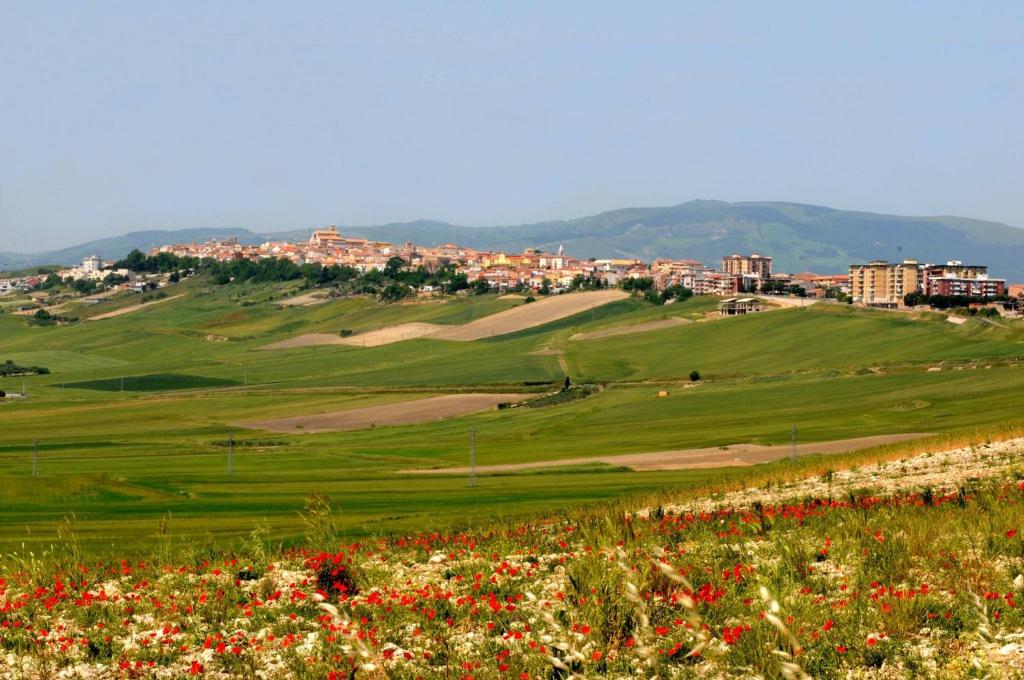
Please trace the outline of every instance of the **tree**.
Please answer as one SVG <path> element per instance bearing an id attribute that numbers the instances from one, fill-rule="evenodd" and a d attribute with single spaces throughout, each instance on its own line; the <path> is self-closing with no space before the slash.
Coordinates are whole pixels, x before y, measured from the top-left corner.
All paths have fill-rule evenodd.
<path id="1" fill-rule="evenodd" d="M 551 292 L 551 285 L 549 280 L 545 276 L 538 291 L 542 295 L 549 295 Z"/>
<path id="2" fill-rule="evenodd" d="M 384 281 L 383 273 L 379 270 L 375 269 L 371 269 L 362 275 L 362 279 L 366 282 L 373 284 L 382 284 Z"/>
<path id="3" fill-rule="evenodd" d="M 479 295 L 484 295 L 489 293 L 491 289 L 489 282 L 485 279 L 481 278 L 476 280 L 473 285 L 473 290 L 474 294 Z"/>
<path id="4" fill-rule="evenodd" d="M 392 302 L 396 302 L 410 295 L 412 291 L 409 287 L 404 284 L 398 283 L 391 283 L 384 288 L 381 292 L 381 298 L 386 301 Z"/>
<path id="5" fill-rule="evenodd" d="M 621 286 L 623 290 L 632 291 L 646 291 L 654 288 L 654 280 L 650 277 L 628 277 L 621 282 Z"/>
<path id="6" fill-rule="evenodd" d="M 383 271 L 384 276 L 393 279 L 397 278 L 407 265 L 407 262 L 402 258 L 398 256 L 393 256 L 388 259 Z"/>
<path id="7" fill-rule="evenodd" d="M 903 301 L 904 305 L 908 307 L 912 307 L 928 303 L 928 297 L 919 291 L 914 291 L 905 295 Z"/>
<path id="8" fill-rule="evenodd" d="M 689 378 L 691 382 L 697 382 L 701 380 L 701 374 L 696 370 L 692 370 L 689 374 Z"/>
<path id="9" fill-rule="evenodd" d="M 109 272 L 104 278 L 102 283 L 106 286 L 113 286 L 121 284 L 128 282 L 128 277 L 120 275 L 114 272 Z"/>
<path id="10" fill-rule="evenodd" d="M 138 272 L 149 271 L 151 264 L 146 255 L 137 249 L 133 249 L 125 258 L 115 263 L 114 269 L 127 269 Z M 155 267 L 155 262 L 151 265 Z"/>
<path id="11" fill-rule="evenodd" d="M 679 284 L 675 284 L 670 286 L 669 286 L 662 292 L 661 297 L 663 301 L 667 301 L 671 299 L 675 299 L 679 301 L 684 301 L 693 296 L 693 291 Z"/>
<path id="12" fill-rule="evenodd" d="M 442 290 L 446 293 L 451 294 L 469 287 L 468 278 L 465 273 L 455 273 L 446 282 L 442 284 Z"/>

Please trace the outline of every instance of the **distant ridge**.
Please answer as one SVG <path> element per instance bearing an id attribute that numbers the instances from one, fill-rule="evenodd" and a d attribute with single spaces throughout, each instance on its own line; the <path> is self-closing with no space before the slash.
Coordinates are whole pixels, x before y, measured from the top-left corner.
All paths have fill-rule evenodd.
<path id="1" fill-rule="evenodd" d="M 145 250 L 169 243 L 199 241 L 237 237 L 241 243 L 259 243 L 264 241 L 265 237 L 243 228 L 190 228 L 177 230 L 152 230 L 132 232 L 119 236 L 99 239 L 57 250 L 28 254 L 0 252 L 0 269 L 18 269 L 43 265 L 68 265 L 78 263 L 86 256 L 97 255 L 105 259 L 121 258 L 133 249 Z"/>
<path id="2" fill-rule="evenodd" d="M 773 255 L 778 271 L 842 272 L 853 262 L 882 258 L 894 260 L 912 257 L 931 262 L 956 259 L 989 265 L 992 275 L 1024 281 L 1024 229 L 998 223 L 951 216 L 911 217 L 842 210 L 821 206 L 784 202 L 729 202 L 696 200 L 674 206 L 624 208 L 578 219 L 493 227 L 472 227 L 427 220 L 368 227 L 343 227 L 343 233 L 393 242 L 412 241 L 429 246 L 452 241 L 470 247 L 519 251 L 530 246 L 553 251 L 563 243 L 568 253 L 578 257 L 638 257 L 649 260 L 659 257 L 690 257 L 712 264 L 731 252 L 758 252 Z M 0 253 L 0 269 L 47 264 L 70 264 L 93 252 L 107 258 L 120 257 L 133 248 L 145 249 L 162 243 L 232 237 L 249 244 L 269 239 L 305 239 L 309 229 L 261 234 L 245 229 L 226 228 L 136 232 L 56 251 L 27 255 Z"/>

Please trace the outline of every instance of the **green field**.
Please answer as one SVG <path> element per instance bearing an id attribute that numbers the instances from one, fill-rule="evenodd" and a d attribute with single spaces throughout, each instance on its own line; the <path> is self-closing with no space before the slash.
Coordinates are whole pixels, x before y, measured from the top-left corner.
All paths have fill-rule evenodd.
<path id="1" fill-rule="evenodd" d="M 347 533 L 354 536 L 568 507 L 601 500 L 744 476 L 743 469 L 641 472 L 592 464 L 482 477 L 473 489 L 462 475 L 407 476 L 405 468 L 465 466 L 471 429 L 477 432 L 479 464 L 540 461 L 742 443 L 786 443 L 795 423 L 803 442 L 905 432 L 949 432 L 1019 422 L 1024 376 L 1024 329 L 1009 321 L 1001 328 L 974 321 L 955 327 L 936 315 L 914 316 L 828 305 L 774 311 L 744 318 L 710 319 L 716 301 L 705 297 L 659 308 L 631 298 L 536 328 L 472 343 L 419 339 L 373 348 L 339 345 L 256 352 L 259 347 L 304 333 L 360 332 L 402 322 L 463 323 L 523 303 L 518 299 L 483 296 L 387 305 L 363 298 L 334 300 L 306 307 L 280 307 L 279 300 L 295 292 L 292 284 L 212 286 L 194 280 L 168 287 L 165 294 L 183 297 L 118 317 L 54 327 L 28 327 L 23 317 L 0 313 L 0 360 L 49 367 L 51 374 L 0 380 L 0 389 L 29 395 L 0 404 L 0 549 L 43 548 L 53 539 L 58 521 L 74 512 L 83 540 L 95 546 L 133 546 L 151 540 L 160 519 L 170 515 L 171 531 L 183 536 L 237 538 L 264 522 L 284 539 L 300 533 L 298 511 L 311 493 L 328 494 Z M 546 391 L 559 387 L 567 371 L 574 380 L 600 382 L 605 388 L 595 396 L 545 408 L 496 410 L 427 423 L 321 434 L 271 433 L 238 427 L 240 422 L 362 407 L 460 391 Z M 571 340 L 578 333 L 668 317 L 686 317 L 695 323 L 599 340 Z M 138 303 L 131 297 L 73 309 L 72 315 L 90 316 Z M 33 441 L 39 439 L 39 478 L 32 478 Z M 235 440 L 232 476 L 226 475 L 229 437 Z M 686 386 L 692 369 L 704 376 L 697 386 Z"/>

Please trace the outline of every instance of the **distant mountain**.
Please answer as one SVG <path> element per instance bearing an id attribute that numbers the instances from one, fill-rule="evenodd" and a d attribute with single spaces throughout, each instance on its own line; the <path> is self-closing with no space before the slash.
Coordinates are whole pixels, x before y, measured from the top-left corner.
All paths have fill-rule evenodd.
<path id="1" fill-rule="evenodd" d="M 500 249 L 513 252 L 532 247 L 553 250 L 564 244 L 567 253 L 577 257 L 639 257 L 649 261 L 657 257 L 687 257 L 713 264 L 732 252 L 771 254 L 779 271 L 845 272 L 851 263 L 879 258 L 893 260 L 914 258 L 931 263 L 955 259 L 989 266 L 993 275 L 1024 281 L 1024 230 L 1003 224 L 958 217 L 908 217 L 838 210 L 826 207 L 782 202 L 728 202 L 697 200 L 670 207 L 626 208 L 572 220 L 493 227 L 471 227 L 426 220 L 369 227 L 344 227 L 342 233 L 393 242 L 412 241 L 425 246 L 451 242 L 477 248 Z M 257 234 L 246 229 L 196 230 L 137 232 L 57 251 L 30 255 L 0 254 L 0 268 L 46 264 L 71 264 L 92 253 L 109 258 L 120 257 L 133 248 L 144 249 L 165 243 L 237 236 L 241 242 L 256 243 L 270 238 L 296 240 L 308 238 L 309 230 Z"/>
<path id="2" fill-rule="evenodd" d="M 564 244 L 566 252 L 577 257 L 639 257 L 649 261 L 657 257 L 692 258 L 714 265 L 731 252 L 771 254 L 777 271 L 846 272 L 850 264 L 875 259 L 901 260 L 909 257 L 928 262 L 943 262 L 952 259 L 988 265 L 993 275 L 1024 281 L 1024 230 L 1003 224 L 957 217 L 908 217 L 838 210 L 827 207 L 779 202 L 728 202 L 699 200 L 675 206 L 655 208 L 625 208 L 573 220 L 500 227 L 467 227 L 435 222 L 422 222 L 344 229 L 346 233 L 394 242 L 409 241 L 425 244 L 454 242 L 473 247 L 517 251 L 530 246 L 552 251 Z"/>
<path id="3" fill-rule="evenodd" d="M 245 229 L 237 228 L 210 229 L 196 228 L 178 230 L 155 230 L 132 232 L 120 236 L 100 239 L 58 250 L 28 254 L 12 253 L 0 253 L 0 270 L 11 270 L 43 265 L 70 265 L 80 263 L 83 258 L 92 255 L 97 255 L 105 259 L 119 259 L 135 248 L 145 251 L 151 248 L 170 243 L 188 242 L 237 237 L 241 243 L 262 243 L 265 237 Z"/>

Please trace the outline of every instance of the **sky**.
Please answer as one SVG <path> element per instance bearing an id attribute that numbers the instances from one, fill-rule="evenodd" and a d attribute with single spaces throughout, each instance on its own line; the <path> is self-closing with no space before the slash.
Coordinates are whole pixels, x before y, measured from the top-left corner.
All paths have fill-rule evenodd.
<path id="1" fill-rule="evenodd" d="M 265 232 L 325 225 L 367 225 L 427 218 L 469 225 L 513 224 L 577 217 L 626 206 L 672 205 L 694 199 L 799 201 L 848 209 L 916 215 L 955 214 L 1024 226 L 1024 2 L 713 2 L 709 3 L 487 2 L 62 2 L 2 0 L 0 4 L 0 251 L 40 251 L 142 229 L 237 226 Z"/>

